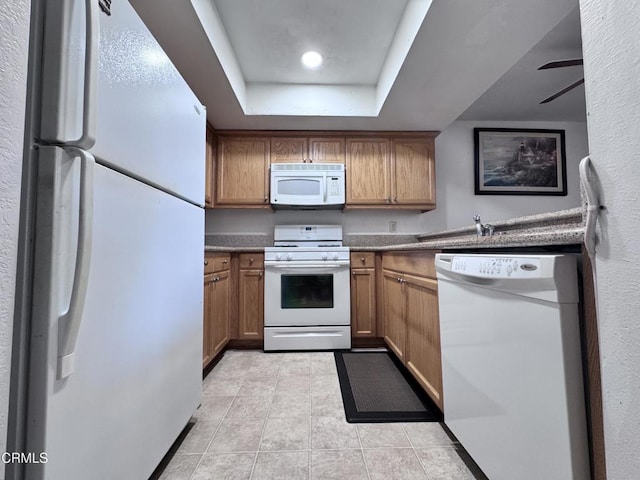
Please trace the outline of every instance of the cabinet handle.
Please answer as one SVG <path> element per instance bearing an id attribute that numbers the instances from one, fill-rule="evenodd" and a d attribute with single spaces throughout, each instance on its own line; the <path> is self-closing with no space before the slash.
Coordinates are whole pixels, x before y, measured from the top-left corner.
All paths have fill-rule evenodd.
<path id="1" fill-rule="evenodd" d="M 204 263 L 205 266 L 209 265 L 208 264 L 208 260 L 205 260 Z"/>
<path id="2" fill-rule="evenodd" d="M 266 195 L 263 200 L 264 203 L 267 203 L 268 202 L 268 198 Z"/>
<path id="3" fill-rule="evenodd" d="M 222 262 L 223 264 L 227 264 L 228 262 L 227 258 L 226 260 L 225 258 Z"/>
<path id="4" fill-rule="evenodd" d="M 260 271 L 259 273 L 259 277 L 262 278 L 264 274 L 264 271 Z"/>
<path id="5" fill-rule="evenodd" d="M 367 263 L 365 261 L 365 257 L 361 257 L 360 259 L 363 264 Z"/>
<path id="6" fill-rule="evenodd" d="M 253 264 L 254 263 L 254 259 L 252 258 L 250 258 L 249 261 L 250 264 Z"/>
<path id="7" fill-rule="evenodd" d="M 397 277 L 397 282 L 401 283 L 399 282 L 401 282 L 401 278 L 399 277 Z"/>

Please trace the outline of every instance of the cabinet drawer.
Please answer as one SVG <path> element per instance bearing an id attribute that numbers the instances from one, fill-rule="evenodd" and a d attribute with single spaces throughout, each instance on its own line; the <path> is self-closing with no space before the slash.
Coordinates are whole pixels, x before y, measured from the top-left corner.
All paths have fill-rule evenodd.
<path id="1" fill-rule="evenodd" d="M 227 270 L 230 268 L 230 253 L 212 253 L 210 252 L 205 254 L 204 265 L 204 272 L 205 274 Z"/>
<path id="2" fill-rule="evenodd" d="M 384 253 L 382 256 L 382 268 L 390 270 L 417 275 L 425 277 L 436 278 L 435 265 L 435 254 L 440 251 L 426 251 L 422 252 Z"/>
<path id="3" fill-rule="evenodd" d="M 375 252 L 351 252 L 350 256 L 351 268 L 375 268 Z"/>
<path id="4" fill-rule="evenodd" d="M 239 255 L 240 265 L 240 269 L 262 269 L 264 266 L 264 253 L 243 253 Z"/>

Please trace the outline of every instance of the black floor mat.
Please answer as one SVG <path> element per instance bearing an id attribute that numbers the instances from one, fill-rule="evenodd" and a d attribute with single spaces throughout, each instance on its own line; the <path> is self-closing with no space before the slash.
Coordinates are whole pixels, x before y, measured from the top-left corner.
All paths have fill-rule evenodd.
<path id="1" fill-rule="evenodd" d="M 389 352 L 334 352 L 347 422 L 352 423 L 402 422 L 420 421 L 425 422 L 439 422 L 443 420 L 443 414 L 404 368 Z"/>

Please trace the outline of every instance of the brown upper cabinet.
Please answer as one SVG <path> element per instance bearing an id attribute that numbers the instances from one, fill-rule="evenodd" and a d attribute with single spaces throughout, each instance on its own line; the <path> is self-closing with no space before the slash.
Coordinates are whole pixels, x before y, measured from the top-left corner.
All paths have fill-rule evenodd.
<path id="1" fill-rule="evenodd" d="M 270 138 L 271 154 L 271 163 L 301 163 L 305 162 L 328 163 L 345 163 L 345 139 L 342 137 L 317 137 L 295 136 L 286 137 L 278 136 L 274 136 Z"/>
<path id="2" fill-rule="evenodd" d="M 210 186 L 215 189 L 215 196 L 210 193 L 216 207 L 269 208 L 269 167 L 271 163 L 315 162 L 320 163 L 344 163 L 346 167 L 346 208 L 432 210 L 435 206 L 435 170 L 434 139 L 438 132 L 417 132 L 257 131 L 218 131 L 210 150 L 215 157 L 212 161 L 215 165 L 215 183 Z"/>
<path id="3" fill-rule="evenodd" d="M 374 205 L 391 205 L 391 180 L 390 141 L 386 138 L 348 138 L 346 146 L 347 150 L 346 165 L 348 174 L 346 178 L 346 202 L 350 205 L 372 206 Z"/>
<path id="4" fill-rule="evenodd" d="M 391 140 L 392 166 L 392 203 L 396 205 L 425 207 L 425 209 L 435 209 L 435 170 L 434 139 L 404 139 L 396 138 Z"/>
<path id="5" fill-rule="evenodd" d="M 423 137 L 390 137 L 346 138 L 346 169 L 347 173 L 346 200 L 347 207 L 358 208 L 396 208 L 427 210 L 435 209 L 435 172 L 434 135 Z"/>
<path id="6" fill-rule="evenodd" d="M 301 163 L 305 161 L 309 158 L 308 147 L 308 139 L 305 137 L 271 137 L 270 141 L 271 151 L 271 163 Z"/>
<path id="7" fill-rule="evenodd" d="M 250 136 L 228 136 L 220 135 L 217 140 L 216 191 L 216 205 L 223 207 L 247 207 L 251 208 L 264 207 L 269 207 L 269 180 L 270 142 L 268 137 Z"/>

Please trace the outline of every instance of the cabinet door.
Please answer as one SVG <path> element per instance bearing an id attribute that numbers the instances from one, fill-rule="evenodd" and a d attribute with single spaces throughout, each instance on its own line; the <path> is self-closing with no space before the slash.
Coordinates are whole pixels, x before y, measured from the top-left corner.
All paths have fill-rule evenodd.
<path id="1" fill-rule="evenodd" d="M 430 139 L 392 139 L 392 175 L 393 179 L 392 188 L 392 199 L 394 204 L 401 205 L 414 205 L 418 207 L 431 208 L 435 207 L 435 179 L 434 156 L 434 140 Z"/>
<path id="2" fill-rule="evenodd" d="M 406 327 L 404 315 L 405 305 L 405 297 L 403 289 L 403 284 L 399 281 L 400 275 L 395 272 L 383 270 L 383 285 L 384 339 L 387 344 L 400 360 L 404 362 L 405 356 Z"/>
<path id="3" fill-rule="evenodd" d="M 203 315 L 203 368 L 212 360 L 211 349 L 211 325 L 213 321 L 212 316 L 213 312 L 212 308 L 213 294 L 213 274 L 204 275 Z"/>
<path id="4" fill-rule="evenodd" d="M 313 137 L 309 139 L 309 158 L 315 163 L 345 163 L 345 138 L 327 137 Z"/>
<path id="5" fill-rule="evenodd" d="M 239 272 L 239 339 L 263 339 L 264 319 L 264 274 L 263 270 L 249 269 L 241 269 Z"/>
<path id="6" fill-rule="evenodd" d="M 231 137 L 219 136 L 217 147 L 218 154 L 217 161 L 216 204 L 222 206 L 248 207 L 269 206 L 268 200 L 269 164 L 270 141 L 269 137 Z"/>
<path id="7" fill-rule="evenodd" d="M 225 271 L 213 274 L 214 278 L 213 284 L 212 319 L 210 338 L 210 342 L 211 356 L 214 357 L 222 350 L 229 340 L 229 314 L 230 292 L 230 271 Z"/>
<path id="8" fill-rule="evenodd" d="M 271 151 L 270 158 L 271 163 L 301 163 L 308 158 L 308 143 L 307 138 L 301 137 L 272 137 L 270 141 L 270 147 Z"/>
<path id="9" fill-rule="evenodd" d="M 215 137 L 211 128 L 207 126 L 206 137 L 206 158 L 205 181 L 205 208 L 211 208 L 214 204 L 214 169 L 215 147 Z"/>
<path id="10" fill-rule="evenodd" d="M 346 147 L 347 151 L 346 158 L 346 205 L 375 205 L 391 203 L 391 185 L 389 147 L 389 141 L 385 139 L 347 139 Z"/>
<path id="11" fill-rule="evenodd" d="M 407 339 L 405 363 L 408 369 L 422 386 L 439 408 L 443 410 L 442 387 L 442 377 L 439 324 L 437 290 L 437 280 L 406 275 L 405 279 Z"/>
<path id="12" fill-rule="evenodd" d="M 375 269 L 371 268 L 359 269 L 352 269 L 351 284 L 351 312 L 352 336 L 357 337 L 376 337 L 376 298 Z"/>

